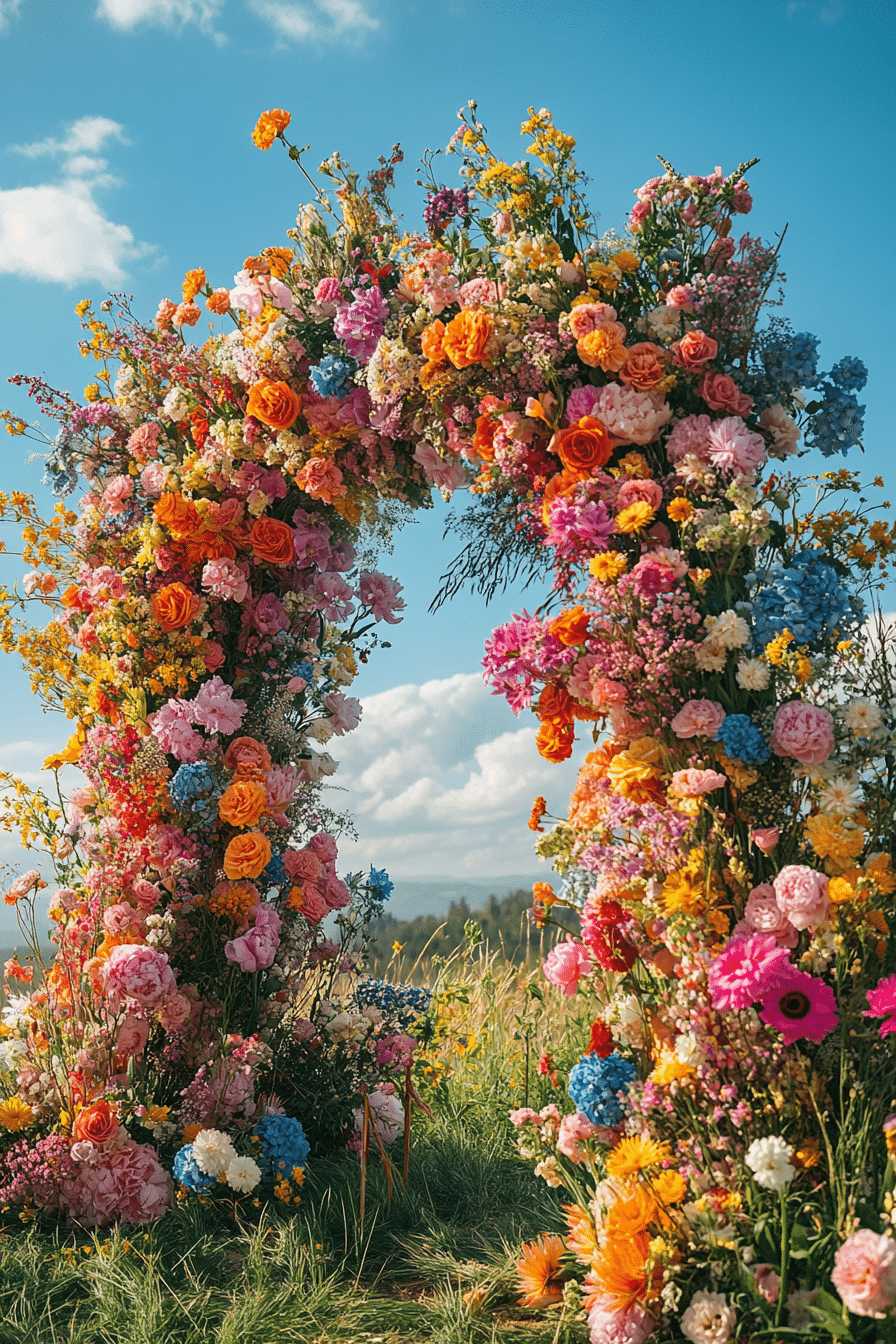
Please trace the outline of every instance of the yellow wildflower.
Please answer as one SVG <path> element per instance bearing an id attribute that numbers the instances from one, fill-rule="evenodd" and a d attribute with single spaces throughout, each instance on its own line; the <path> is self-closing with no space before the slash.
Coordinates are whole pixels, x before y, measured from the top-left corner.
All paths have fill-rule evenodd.
<path id="1" fill-rule="evenodd" d="M 612 551 L 596 554 L 589 563 L 589 573 L 601 583 L 612 583 L 624 573 L 628 566 L 628 559 L 623 553 Z"/>
<path id="2" fill-rule="evenodd" d="M 35 1121 L 36 1116 L 31 1107 L 16 1095 L 0 1102 L 0 1127 L 10 1131 L 17 1131 L 25 1128 Z"/>

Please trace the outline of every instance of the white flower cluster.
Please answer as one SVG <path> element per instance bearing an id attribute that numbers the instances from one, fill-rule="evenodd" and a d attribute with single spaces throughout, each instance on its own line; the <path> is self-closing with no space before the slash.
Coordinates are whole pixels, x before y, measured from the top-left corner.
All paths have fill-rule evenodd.
<path id="1" fill-rule="evenodd" d="M 214 1129 L 203 1129 L 192 1142 L 192 1155 L 199 1169 L 207 1175 L 224 1178 L 230 1188 L 243 1193 L 253 1190 L 261 1179 L 261 1171 L 258 1165 L 252 1158 L 238 1155 L 227 1133 Z"/>
<path id="2" fill-rule="evenodd" d="M 793 1153 L 793 1148 L 781 1136 L 769 1136 L 764 1138 L 754 1140 L 745 1153 L 745 1162 L 753 1173 L 756 1184 L 768 1189 L 780 1191 L 788 1184 L 795 1174 L 795 1169 L 789 1160 Z"/>

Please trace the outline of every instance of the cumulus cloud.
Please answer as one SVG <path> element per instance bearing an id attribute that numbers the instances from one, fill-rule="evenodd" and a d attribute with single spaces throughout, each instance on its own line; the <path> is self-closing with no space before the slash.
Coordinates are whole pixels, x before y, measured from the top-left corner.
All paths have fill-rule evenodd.
<path id="1" fill-rule="evenodd" d="M 249 0 L 249 9 L 268 24 L 282 42 L 314 42 L 345 41 L 358 44 L 365 36 L 379 27 L 379 20 L 358 0 L 312 0 L 308 3 L 297 3 L 293 0 Z"/>
<path id="2" fill-rule="evenodd" d="M 20 5 L 20 0 L 0 0 L 0 33 L 8 26 L 10 19 L 16 17 L 19 11 Z"/>
<path id="3" fill-rule="evenodd" d="M 122 31 L 130 31 L 141 23 L 171 29 L 184 27 L 189 24 L 195 24 L 205 33 L 220 38 L 214 29 L 214 22 L 223 5 L 223 0 L 100 0 L 95 15 Z"/>
<path id="4" fill-rule="evenodd" d="M 136 241 L 130 227 L 111 221 L 95 198 L 98 190 L 118 185 L 118 179 L 108 172 L 108 161 L 100 153 L 109 142 L 128 143 L 122 125 L 104 116 L 88 116 L 73 122 L 62 136 L 11 147 L 15 153 L 31 159 L 50 158 L 60 163 L 59 181 L 0 190 L 0 272 L 27 278 L 73 285 L 92 280 L 115 287 L 127 277 L 126 264 L 153 249 Z"/>
<path id="5" fill-rule="evenodd" d="M 538 869 L 527 821 L 533 798 L 541 793 L 553 802 L 553 811 L 562 811 L 575 779 L 576 766 L 569 762 L 559 766 L 546 763 L 536 752 L 534 720 L 516 722 L 503 702 L 488 694 L 477 672 L 396 688 L 364 698 L 362 725 L 339 743 L 341 763 L 334 781 L 347 792 L 332 795 L 332 806 L 345 808 L 357 818 L 359 841 L 340 845 L 343 866 L 355 868 L 372 863 L 400 875 L 467 876 L 514 874 Z"/>

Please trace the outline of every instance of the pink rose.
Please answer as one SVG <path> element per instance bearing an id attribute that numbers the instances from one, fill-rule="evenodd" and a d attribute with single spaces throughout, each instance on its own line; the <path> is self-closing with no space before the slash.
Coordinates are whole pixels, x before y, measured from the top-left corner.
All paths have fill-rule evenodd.
<path id="1" fill-rule="evenodd" d="M 106 908 L 103 914 L 103 925 L 106 932 L 114 937 L 124 935 L 143 927 L 141 918 L 136 910 L 131 906 L 125 903 L 116 903 Z"/>
<path id="2" fill-rule="evenodd" d="M 191 1015 L 193 1006 L 190 1000 L 184 994 L 176 993 L 164 1000 L 158 1009 L 159 1019 L 163 1028 L 169 1032 L 179 1030 L 187 1023 Z"/>
<path id="3" fill-rule="evenodd" d="M 284 867 L 288 875 L 296 881 L 317 880 L 323 872 L 323 865 L 319 857 L 312 851 L 308 849 L 298 850 L 288 849 L 284 852 L 283 859 Z"/>
<path id="4" fill-rule="evenodd" d="M 579 980 L 582 976 L 590 974 L 593 968 L 591 958 L 585 947 L 568 934 L 565 942 L 556 944 L 545 960 L 543 967 L 545 978 L 560 988 L 566 997 L 571 997 L 576 991 Z"/>
<path id="5" fill-rule="evenodd" d="M 299 913 L 313 924 L 319 924 L 329 911 L 330 907 L 320 890 L 311 880 L 306 880 L 301 887 L 301 900 Z"/>
<path id="6" fill-rule="evenodd" d="M 826 709 L 801 701 L 791 701 L 778 708 L 769 745 L 777 756 L 790 756 L 804 764 L 820 764 L 827 760 L 834 749 L 833 717 Z"/>
<path id="7" fill-rule="evenodd" d="M 655 481 L 650 479 L 634 479 L 623 482 L 617 493 L 616 506 L 618 512 L 631 504 L 641 502 L 648 503 L 652 509 L 658 510 L 662 503 L 663 497 L 662 487 Z"/>
<path id="8" fill-rule="evenodd" d="M 326 864 L 334 864 L 337 854 L 337 847 L 335 839 L 326 832 L 320 832 L 309 841 L 308 847 Z"/>
<path id="9" fill-rule="evenodd" d="M 750 838 L 753 843 L 764 853 L 769 853 L 778 843 L 780 836 L 778 828 L 772 827 L 751 831 Z"/>
<path id="10" fill-rule="evenodd" d="M 158 904 L 161 894 L 159 887 L 143 878 L 138 878 L 133 882 L 132 892 L 140 908 L 145 914 L 154 910 Z"/>
<path id="11" fill-rule="evenodd" d="M 699 736 L 715 740 L 726 716 L 720 703 L 703 699 L 688 701 L 671 721 L 670 726 L 679 739 Z"/>
<path id="12" fill-rule="evenodd" d="M 272 819 L 282 826 L 289 825 L 286 810 L 292 803 L 296 789 L 297 773 L 293 766 L 281 766 L 271 770 L 265 783 L 267 810 Z"/>
<path id="13" fill-rule="evenodd" d="M 737 925 L 734 932 L 753 933 L 772 935 L 780 946 L 792 948 L 796 945 L 798 937 L 797 930 L 778 905 L 774 887 L 768 883 L 755 887 L 749 894 L 744 911 L 742 924 Z"/>
<path id="14" fill-rule="evenodd" d="M 725 411 L 733 415 L 743 416 L 749 412 L 753 404 L 753 399 L 745 394 L 741 393 L 733 379 L 729 376 L 707 371 L 700 385 L 699 394 L 712 409 Z"/>
<path id="15" fill-rule="evenodd" d="M 460 462 L 442 457 L 433 446 L 425 442 L 420 442 L 414 450 L 414 460 L 421 467 L 428 478 L 438 489 L 452 492 L 462 485 L 466 478 L 466 470 Z"/>
<path id="16" fill-rule="evenodd" d="M 700 330 L 692 330 L 671 346 L 674 363 L 690 371 L 699 370 L 709 361 L 715 358 L 718 352 L 717 342 Z M 677 306 L 670 304 L 667 295 L 667 306 Z"/>
<path id="17" fill-rule="evenodd" d="M 570 1115 L 564 1115 L 560 1122 L 556 1148 L 565 1156 L 575 1163 L 579 1163 L 583 1158 L 581 1144 L 597 1134 L 598 1127 L 592 1124 L 584 1114 L 577 1113 Z"/>
<path id="18" fill-rule="evenodd" d="M 797 930 L 818 926 L 823 923 L 829 908 L 828 879 L 824 874 L 803 865 L 790 865 L 781 869 L 774 881 L 773 886 L 778 906 Z"/>
<path id="19" fill-rule="evenodd" d="M 846 1307 L 857 1315 L 883 1320 L 896 1303 L 896 1241 L 863 1227 L 850 1236 L 838 1250 L 831 1278 Z"/>
<path id="20" fill-rule="evenodd" d="M 106 990 L 113 1002 L 131 999 L 143 1007 L 151 1007 L 176 990 L 175 977 L 166 954 L 144 945 L 122 945 L 113 948 L 106 964 Z"/>
<path id="21" fill-rule="evenodd" d="M 347 885 L 334 875 L 330 875 L 326 879 L 324 886 L 324 893 L 330 909 L 343 909 L 350 903 L 351 894 Z"/>

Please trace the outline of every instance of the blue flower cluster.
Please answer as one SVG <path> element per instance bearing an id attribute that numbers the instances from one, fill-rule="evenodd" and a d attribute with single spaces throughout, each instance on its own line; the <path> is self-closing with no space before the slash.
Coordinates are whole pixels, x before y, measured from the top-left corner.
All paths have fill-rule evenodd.
<path id="1" fill-rule="evenodd" d="M 64 498 L 73 492 L 77 485 L 78 474 L 71 443 L 61 430 L 54 440 L 51 452 L 46 459 L 46 466 L 42 484 L 48 485 L 55 496 Z"/>
<path id="2" fill-rule="evenodd" d="M 217 803 L 222 791 L 207 762 L 198 761 L 180 765 L 168 786 L 169 794 L 172 802 L 178 811 L 191 813 L 199 820 L 205 823 L 211 823 L 217 815 Z"/>
<path id="3" fill-rule="evenodd" d="M 762 351 L 762 362 L 770 378 L 793 389 L 813 386 L 816 378 L 818 338 L 805 332 L 780 337 L 767 343 Z"/>
<path id="4" fill-rule="evenodd" d="M 380 901 L 384 902 L 389 899 L 394 889 L 394 885 L 385 870 L 377 870 L 371 867 L 367 882 L 367 886 L 375 891 Z"/>
<path id="5" fill-rule="evenodd" d="M 271 859 L 263 871 L 260 879 L 270 887 L 279 887 L 285 885 L 289 880 L 283 861 L 282 852 L 277 850 L 272 850 Z"/>
<path id="6" fill-rule="evenodd" d="M 615 1052 L 604 1059 L 595 1054 L 583 1055 L 569 1074 L 568 1092 L 578 1111 L 586 1115 L 592 1124 L 610 1126 L 617 1124 L 624 1114 L 619 1095 L 627 1093 L 636 1076 L 635 1065 Z"/>
<path id="7" fill-rule="evenodd" d="M 173 1172 L 175 1179 L 189 1189 L 195 1192 L 202 1192 L 207 1190 L 215 1184 L 215 1178 L 200 1169 L 193 1155 L 193 1147 L 191 1143 L 180 1149 L 175 1156 L 173 1166 Z"/>
<path id="8" fill-rule="evenodd" d="M 313 682 L 313 665 L 307 661 L 297 661 L 289 665 L 288 670 L 292 677 L 300 677 L 310 684 Z"/>
<path id="9" fill-rule="evenodd" d="M 858 404 L 855 394 L 841 385 L 830 386 L 826 384 L 821 408 L 815 412 L 806 439 L 807 444 L 818 448 L 825 457 L 839 453 L 846 454 L 850 447 L 860 443 L 864 425 L 865 407 Z M 841 364 L 862 364 L 857 360 L 843 360 Z"/>
<path id="10" fill-rule="evenodd" d="M 335 355 L 327 355 L 316 365 L 309 367 L 309 378 L 316 393 L 321 397 L 340 396 L 345 392 L 347 380 L 358 367 L 354 362 Z"/>
<path id="11" fill-rule="evenodd" d="M 432 1000 L 431 992 L 423 988 L 407 985 L 393 985 L 378 979 L 367 979 L 356 989 L 355 998 L 359 1006 L 372 1006 L 377 1008 L 387 1017 L 396 1019 L 404 1029 L 429 1010 Z"/>
<path id="12" fill-rule="evenodd" d="M 819 550 L 806 550 L 794 556 L 788 567 L 777 560 L 761 578 L 756 573 L 747 576 L 750 594 L 754 649 L 758 652 L 787 628 L 800 646 L 846 638 L 861 622 L 864 612 L 861 602 L 846 589 L 842 577 Z"/>
<path id="13" fill-rule="evenodd" d="M 264 1179 L 275 1181 L 284 1176 L 288 1178 L 294 1168 L 305 1166 L 310 1151 L 310 1147 L 302 1125 L 297 1119 L 276 1114 L 268 1114 L 261 1119 L 253 1130 L 253 1134 L 259 1138 L 261 1150 L 256 1157 Z"/>
<path id="14" fill-rule="evenodd" d="M 864 387 L 867 381 L 867 369 L 862 360 L 855 357 L 844 357 L 830 371 L 829 378 L 836 386 L 848 391 L 859 391 Z"/>
<path id="15" fill-rule="evenodd" d="M 722 742 L 727 755 L 748 765 L 761 764 L 770 758 L 770 749 L 764 736 L 754 724 L 749 716 L 744 714 L 730 714 L 725 719 L 717 736 Z"/>

